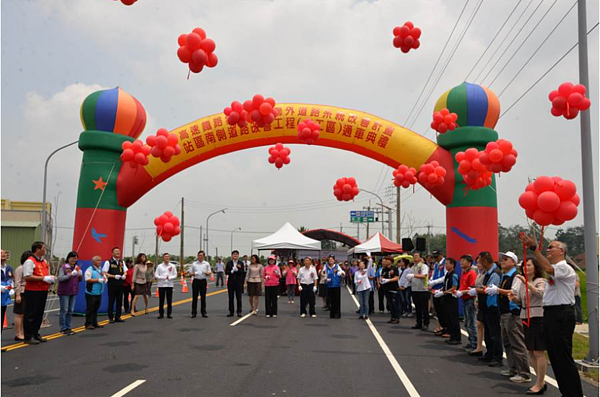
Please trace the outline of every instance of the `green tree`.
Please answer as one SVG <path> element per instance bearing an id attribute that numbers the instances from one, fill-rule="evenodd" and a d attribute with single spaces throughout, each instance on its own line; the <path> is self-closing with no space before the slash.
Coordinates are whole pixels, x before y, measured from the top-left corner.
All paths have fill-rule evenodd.
<path id="1" fill-rule="evenodd" d="M 574 257 L 580 254 L 585 252 L 584 241 L 584 230 L 583 226 L 579 226 L 575 227 L 570 227 L 565 230 L 559 229 L 556 233 L 555 239 L 563 242 L 567 244 L 568 248 L 568 256 Z"/>
<path id="2" fill-rule="evenodd" d="M 522 256 L 523 250 L 522 244 L 519 238 L 519 234 L 522 232 L 530 233 L 529 229 L 520 225 L 514 225 L 507 227 L 505 227 L 498 223 L 499 250 L 501 252 L 512 251 L 520 257 Z M 491 254 L 495 256 L 496 252 Z"/>
<path id="3" fill-rule="evenodd" d="M 298 229 L 298 230 L 301 234 L 302 233 L 309 230 L 310 229 L 305 228 L 307 227 L 301 226 Z"/>

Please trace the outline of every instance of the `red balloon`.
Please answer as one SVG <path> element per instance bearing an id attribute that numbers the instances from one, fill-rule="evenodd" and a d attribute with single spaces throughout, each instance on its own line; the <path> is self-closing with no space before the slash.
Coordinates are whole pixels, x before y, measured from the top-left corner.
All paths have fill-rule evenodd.
<path id="1" fill-rule="evenodd" d="M 163 149 L 163 156 L 166 157 L 171 157 L 175 154 L 175 150 L 174 147 L 170 146 L 168 146 Z"/>
<path id="2" fill-rule="evenodd" d="M 181 34 L 178 38 L 178 42 L 179 46 L 185 46 L 187 45 L 187 41 L 186 40 L 187 34 Z"/>
<path id="3" fill-rule="evenodd" d="M 565 221 L 569 221 L 573 219 L 577 216 L 577 211 L 578 213 L 577 207 L 573 202 L 569 201 L 562 201 L 554 214 L 560 219 Z"/>
<path id="4" fill-rule="evenodd" d="M 579 107 L 579 106 L 582 102 L 584 98 L 585 97 L 581 94 L 576 92 L 574 92 L 569 95 L 568 100 L 569 105 L 572 106 Z"/>
<path id="5" fill-rule="evenodd" d="M 206 35 L 205 31 L 201 28 L 199 27 L 195 27 L 192 32 L 198 34 L 201 38 L 202 40 L 206 39 Z"/>
<path id="6" fill-rule="evenodd" d="M 193 51 L 192 56 L 191 58 L 194 64 L 199 65 L 205 65 L 207 61 L 207 56 L 205 51 L 201 49 L 198 49 Z"/>
<path id="7" fill-rule="evenodd" d="M 207 61 L 206 65 L 211 68 L 215 67 L 218 63 L 218 58 L 216 54 L 214 53 L 209 53 L 207 57 Z"/>
<path id="8" fill-rule="evenodd" d="M 561 95 L 565 97 L 568 97 L 573 91 L 574 87 L 572 83 L 567 82 L 560 85 L 558 90 Z"/>
<path id="9" fill-rule="evenodd" d="M 569 200 L 572 202 L 577 206 L 580 204 L 580 198 L 578 194 L 576 194 Z"/>
<path id="10" fill-rule="evenodd" d="M 178 58 L 179 58 L 181 62 L 186 63 L 190 62 L 192 58 L 192 53 L 189 49 L 189 48 L 185 46 L 181 46 L 177 51 Z"/>
<path id="11" fill-rule="evenodd" d="M 536 193 L 540 194 L 546 191 L 554 191 L 554 187 L 555 183 L 550 177 L 546 176 L 539 176 L 533 183 L 533 187 Z"/>
<path id="12" fill-rule="evenodd" d="M 168 138 L 167 136 L 168 145 L 171 146 L 175 146 L 179 141 L 179 140 L 178 136 L 174 133 L 169 133 Z"/>
<path id="13" fill-rule="evenodd" d="M 263 96 L 259 94 L 257 94 L 253 96 L 252 103 L 255 108 L 259 108 L 260 106 L 265 100 Z"/>
<path id="14" fill-rule="evenodd" d="M 547 226 L 551 224 L 554 218 L 554 214 L 553 213 L 545 212 L 539 209 L 533 213 L 533 220 L 541 226 Z"/>
<path id="15" fill-rule="evenodd" d="M 393 45 L 395 48 L 399 48 L 403 46 L 404 39 L 400 36 L 395 36 L 393 39 Z"/>
<path id="16" fill-rule="evenodd" d="M 269 103 L 265 102 L 264 102 L 260 105 L 259 110 L 260 114 L 264 115 L 268 115 L 272 111 L 272 107 Z"/>
<path id="17" fill-rule="evenodd" d="M 191 61 L 188 65 L 191 72 L 195 73 L 199 73 L 202 71 L 203 67 L 204 66 L 200 64 L 196 64 L 192 62 Z"/>
<path id="18" fill-rule="evenodd" d="M 208 38 L 207 38 L 202 40 L 201 47 L 207 53 L 211 53 L 215 50 L 216 46 L 215 42 L 212 39 Z"/>
<path id="19" fill-rule="evenodd" d="M 558 117 L 562 116 L 563 112 L 563 110 L 553 107 L 551 109 L 551 114 L 556 117 Z"/>
<path id="20" fill-rule="evenodd" d="M 561 200 L 570 200 L 576 193 L 576 188 L 575 184 L 571 181 L 567 180 L 562 180 L 555 183 L 555 191 L 558 196 Z"/>
<path id="21" fill-rule="evenodd" d="M 170 234 L 164 233 L 163 233 L 161 237 L 163 241 L 168 242 L 172 239 L 172 236 Z"/>
<path id="22" fill-rule="evenodd" d="M 174 226 L 171 222 L 167 222 L 163 225 L 163 229 L 165 232 L 170 234 L 174 230 Z"/>
<path id="23" fill-rule="evenodd" d="M 164 149 L 168 144 L 168 139 L 164 136 L 161 135 L 156 138 L 156 146 L 161 149 Z"/>
<path id="24" fill-rule="evenodd" d="M 352 186 L 349 184 L 345 184 L 342 189 L 343 191 L 343 193 L 350 193 L 352 190 Z"/>
<path id="25" fill-rule="evenodd" d="M 141 164 L 145 162 L 146 156 L 145 157 L 143 153 L 136 153 L 134 157 L 135 162 L 138 162 L 136 163 Z"/>
<path id="26" fill-rule="evenodd" d="M 560 198 L 558 196 L 555 192 L 551 191 L 546 191 L 542 193 L 538 196 L 537 204 L 539 208 L 543 211 L 552 213 L 558 208 L 561 202 Z"/>
<path id="27" fill-rule="evenodd" d="M 556 96 L 552 102 L 552 106 L 555 108 L 562 110 L 566 109 L 567 105 L 567 100 L 562 96 Z"/>
<path id="28" fill-rule="evenodd" d="M 201 47 L 202 42 L 202 38 L 196 33 L 191 33 L 187 35 L 186 40 L 186 44 L 188 48 L 192 51 L 193 51 Z"/>
<path id="29" fill-rule="evenodd" d="M 135 155 L 134 151 L 131 149 L 125 149 L 122 154 L 121 156 L 121 160 L 126 162 L 129 161 L 133 160 L 133 159 Z"/>

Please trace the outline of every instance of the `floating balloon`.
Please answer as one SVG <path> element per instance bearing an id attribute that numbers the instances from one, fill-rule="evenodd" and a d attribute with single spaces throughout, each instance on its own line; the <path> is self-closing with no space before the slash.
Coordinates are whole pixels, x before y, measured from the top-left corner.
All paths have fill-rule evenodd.
<path id="1" fill-rule="evenodd" d="M 461 127 L 470 126 L 481 126 L 493 129 L 498 121 L 500 110 L 500 104 L 496 95 L 488 88 L 478 85 L 465 82 L 447 91 L 439 97 L 433 111 L 441 111 L 441 109 L 446 108 L 452 113 L 458 114 L 457 124 Z"/>
<path id="2" fill-rule="evenodd" d="M 339 179 L 338 179 L 333 187 L 334 194 L 338 201 L 348 201 L 353 200 L 355 196 L 359 194 L 359 189 L 356 182 L 355 178 L 351 177 L 344 177 Z"/>
<path id="3" fill-rule="evenodd" d="M 400 165 L 397 169 L 393 171 L 394 181 L 394 185 L 397 187 L 403 186 L 401 187 L 407 188 L 417 183 L 417 172 L 415 168 L 404 165 Z"/>
<path id="4" fill-rule="evenodd" d="M 174 133 L 169 133 L 167 129 L 162 128 L 157 131 L 158 134 L 147 137 L 146 141 L 152 150 L 150 152 L 153 157 L 159 158 L 165 163 L 169 162 L 172 157 L 181 153 L 181 147 L 179 144 L 179 137 Z"/>
<path id="5" fill-rule="evenodd" d="M 300 141 L 309 145 L 313 144 L 319 137 L 321 128 L 319 124 L 314 122 L 309 118 L 306 119 L 298 124 L 298 138 Z"/>
<path id="6" fill-rule="evenodd" d="M 551 91 L 548 98 L 552 103 L 551 114 L 557 117 L 562 116 L 569 120 L 574 118 L 582 111 L 588 110 L 591 104 L 590 99 L 585 96 L 586 92 L 586 86 L 579 84 L 578 86 L 568 82 L 560 85 L 558 90 Z"/>
<path id="7" fill-rule="evenodd" d="M 205 32 L 202 28 L 196 27 L 190 34 L 183 34 L 178 37 L 178 41 L 179 47 L 177 51 L 177 55 L 180 61 L 188 64 L 189 70 L 194 73 L 199 73 L 203 70 L 204 66 L 211 68 L 216 66 L 218 62 L 218 58 L 214 52 L 216 45 L 214 41 L 206 36 Z"/>
<path id="8" fill-rule="evenodd" d="M 230 107 L 226 107 L 224 110 L 224 113 L 227 117 L 227 123 L 232 126 L 237 125 L 241 128 L 246 126 L 247 122 L 246 117 L 247 112 L 244 109 L 241 103 L 237 101 L 233 101 Z"/>
<path id="9" fill-rule="evenodd" d="M 459 116 L 455 113 L 450 113 L 447 108 L 443 108 L 439 111 L 435 111 L 433 115 L 433 119 L 431 123 L 431 128 L 442 134 L 449 130 L 455 130 L 458 126 L 456 122 Z"/>
<path id="10" fill-rule="evenodd" d="M 243 103 L 243 108 L 246 112 L 245 118 L 248 123 L 252 123 L 261 128 L 271 124 L 277 115 L 275 108 L 276 101 L 270 97 L 265 99 L 261 94 L 255 94 L 252 100 L 248 100 Z"/>
<path id="11" fill-rule="evenodd" d="M 81 106 L 81 121 L 85 131 L 94 130 L 101 131 L 128 136 L 135 139 L 141 135 L 146 123 L 146 113 L 144 108 L 138 100 L 119 87 L 111 89 L 97 91 L 87 96 Z"/>
<path id="12" fill-rule="evenodd" d="M 419 169 L 418 177 L 418 181 L 424 186 L 429 189 L 439 186 L 443 185 L 445 181 L 446 171 L 444 167 L 440 166 L 437 161 L 432 161 L 429 163 L 423 164 Z"/>
<path id="13" fill-rule="evenodd" d="M 419 39 L 421 35 L 421 31 L 418 27 L 414 27 L 413 23 L 409 21 L 406 21 L 403 26 L 398 26 L 393 29 L 393 36 L 394 34 L 393 44 L 395 48 L 400 48 L 403 53 L 408 53 L 412 49 L 417 49 L 420 47 L 420 43 Z"/>
<path id="14" fill-rule="evenodd" d="M 165 213 L 159 216 L 154 219 L 154 223 L 156 227 L 156 233 L 161 237 L 163 241 L 167 242 L 171 240 L 175 236 L 179 235 L 181 231 L 180 224 L 180 220 L 171 211 L 166 211 Z"/>
<path id="15" fill-rule="evenodd" d="M 136 2 L 138 1 L 136 0 L 121 0 L 121 3 L 127 6 L 131 6 L 132 5 Z M 115 0 L 113 1 L 117 1 L 119 0 Z"/>
<path id="16" fill-rule="evenodd" d="M 495 173 L 504 172 L 509 172 L 516 163 L 518 152 L 514 149 L 512 144 L 509 140 L 499 139 L 495 142 L 489 142 L 486 146 L 486 150 L 480 154 L 479 161 L 490 171 Z"/>
<path id="17" fill-rule="evenodd" d="M 541 226 L 554 225 L 560 225 L 575 218 L 578 212 L 577 208 L 580 202 L 580 198 L 577 194 L 575 184 L 571 181 L 556 177 L 540 176 L 534 182 L 529 184 L 519 198 L 519 205 L 525 210 L 528 217 L 533 220 Z"/>
<path id="18" fill-rule="evenodd" d="M 122 147 L 123 151 L 120 157 L 123 163 L 128 163 L 132 168 L 136 168 L 140 165 L 144 166 L 149 163 L 150 147 L 146 145 L 142 141 L 138 139 L 133 142 L 128 141 L 122 142 Z"/>
<path id="19" fill-rule="evenodd" d="M 283 165 L 289 164 L 291 160 L 290 161 L 289 155 L 291 152 L 289 148 L 284 147 L 282 143 L 278 143 L 274 146 L 269 148 L 269 152 L 270 156 L 269 156 L 268 160 L 270 164 L 274 164 L 279 169 L 281 169 Z"/>

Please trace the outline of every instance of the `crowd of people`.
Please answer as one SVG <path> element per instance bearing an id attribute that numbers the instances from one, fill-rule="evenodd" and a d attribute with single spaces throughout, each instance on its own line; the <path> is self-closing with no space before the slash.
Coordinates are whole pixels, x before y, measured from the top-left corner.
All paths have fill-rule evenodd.
<path id="1" fill-rule="evenodd" d="M 300 317 L 317 317 L 316 300 L 322 298 L 322 309 L 333 319 L 341 319 L 341 288 L 347 286 L 359 299 L 358 319 L 366 320 L 376 312 L 375 294 L 379 313 L 390 312 L 389 324 L 400 324 L 401 318 L 414 319 L 413 330 L 429 331 L 431 317 L 436 316 L 438 327 L 432 332 L 450 345 L 462 346 L 467 354 L 493 368 L 505 366 L 502 355 L 506 354 L 507 368 L 500 373 L 515 383 L 533 383 L 530 367 L 534 369 L 536 380 L 526 394 L 542 394 L 548 389 L 544 380 L 547 368 L 546 351 L 563 396 L 582 396 L 581 382 L 572 355 L 572 338 L 576 320 L 576 272 L 566 261 L 567 245 L 558 241 L 550 242 L 543 256 L 532 236 L 522 235 L 521 240 L 531 252 L 521 263 L 514 252 L 501 253 L 497 263 L 490 252 L 481 252 L 477 256 L 463 255 L 458 261 L 435 251 L 424 258 L 418 253 L 397 260 L 387 255 L 377 264 L 369 253 L 354 261 L 339 263 L 333 255 L 322 260 L 306 257 L 299 263 L 292 259 L 285 263 L 272 254 L 264 267 L 257 255 L 242 257 L 236 249 L 226 264 L 217 259 L 214 270 L 201 250 L 187 272 L 192 280 L 192 298 L 191 317 L 196 318 L 199 296 L 201 317 L 208 317 L 206 299 L 208 281 L 216 275 L 217 285 L 228 290 L 228 317 L 242 317 L 242 295 L 246 290 L 249 301 L 249 315 L 259 315 L 259 296 L 265 295 L 265 318 L 277 318 L 279 296 L 286 296 L 289 304 L 294 304 L 296 293 L 300 295 Z M 119 247 L 113 248 L 111 258 L 103 262 L 101 256 L 94 256 L 91 264 L 84 273 L 79 269 L 77 252 L 70 252 L 58 270 L 58 277 L 53 276 L 45 259 L 46 249 L 44 242 L 36 242 L 21 256 L 21 265 L 15 271 L 7 264 L 6 253 L 2 251 L 1 297 L 3 322 L 7 307 L 13 301 L 15 340 L 34 345 L 46 342 L 40 331 L 49 289 L 55 284 L 60 303 L 59 324 L 61 333 L 72 336 L 71 321 L 80 285 L 84 285 L 86 301 L 85 329 L 103 328 L 98 322 L 98 312 L 105 287 L 108 294 L 108 318 L 110 323 L 125 322 L 121 317 L 124 312 L 135 316 L 141 313 L 136 306 L 141 296 L 144 302 L 144 313 L 148 314 L 148 300 L 153 282 L 157 282 L 159 299 L 158 319 L 167 318 L 172 319 L 173 286 L 179 275 L 168 253 L 163 254 L 161 263 L 155 266 L 142 252 L 133 260 L 123 261 Z M 462 345 L 461 316 L 463 320 L 468 342 Z"/>

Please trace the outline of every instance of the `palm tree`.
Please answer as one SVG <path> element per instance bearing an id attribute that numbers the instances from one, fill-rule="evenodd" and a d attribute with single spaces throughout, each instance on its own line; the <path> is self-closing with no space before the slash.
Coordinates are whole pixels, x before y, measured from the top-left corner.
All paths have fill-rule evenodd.
<path id="1" fill-rule="evenodd" d="M 305 232 L 309 230 L 306 227 L 302 226 L 301 225 L 298 229 L 298 230 L 300 233 L 304 233 Z"/>

